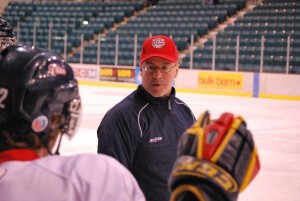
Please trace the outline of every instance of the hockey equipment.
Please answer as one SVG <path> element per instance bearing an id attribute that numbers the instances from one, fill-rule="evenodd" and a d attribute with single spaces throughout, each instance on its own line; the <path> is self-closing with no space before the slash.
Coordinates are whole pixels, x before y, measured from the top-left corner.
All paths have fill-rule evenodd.
<path id="1" fill-rule="evenodd" d="M 1 50 L 10 45 L 13 44 L 17 43 L 17 40 L 14 33 L 13 28 L 9 22 L 7 22 L 7 21 L 4 17 L 0 16 L 0 50 Z"/>
<path id="2" fill-rule="evenodd" d="M 169 187 L 172 192 L 171 201 L 233 201 L 237 200 L 238 193 L 244 190 L 258 173 L 260 166 L 257 149 L 254 143 L 251 132 L 246 128 L 246 123 L 242 117 L 235 117 L 230 113 L 223 113 L 216 121 L 211 121 L 208 112 L 204 112 L 198 119 L 196 123 L 183 134 L 179 141 L 178 150 L 178 157 L 169 179 Z"/>
<path id="3" fill-rule="evenodd" d="M 60 56 L 45 50 L 39 50 L 28 46 L 16 45 L 10 45 L 1 52 L 0 57 L 0 133 L 2 129 L 8 130 L 20 136 L 23 140 L 28 133 L 35 133 L 48 145 L 49 132 L 54 130 L 50 127 L 53 116 L 59 116 L 59 126 L 55 129 L 60 129 L 71 139 L 76 132 L 81 115 L 81 103 L 78 88 L 77 81 L 74 77 L 73 70 Z"/>

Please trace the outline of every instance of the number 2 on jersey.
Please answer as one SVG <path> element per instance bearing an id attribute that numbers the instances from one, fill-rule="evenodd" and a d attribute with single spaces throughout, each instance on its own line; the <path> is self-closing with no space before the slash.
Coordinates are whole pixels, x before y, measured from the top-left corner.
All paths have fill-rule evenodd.
<path id="1" fill-rule="evenodd" d="M 5 108 L 5 104 L 4 106 L 3 102 L 6 98 L 8 94 L 8 90 L 5 88 L 0 88 L 0 109 L 4 109 Z"/>

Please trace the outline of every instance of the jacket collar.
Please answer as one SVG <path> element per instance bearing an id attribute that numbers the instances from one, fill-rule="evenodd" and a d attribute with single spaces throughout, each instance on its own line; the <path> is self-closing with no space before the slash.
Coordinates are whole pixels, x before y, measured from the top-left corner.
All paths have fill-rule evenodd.
<path id="1" fill-rule="evenodd" d="M 9 150 L 8 150 L 0 152 L 0 163 L 11 161 L 30 161 L 35 159 L 40 158 L 40 156 L 32 150 L 28 149 L 11 149 Z"/>
<path id="2" fill-rule="evenodd" d="M 140 95 L 145 101 L 158 106 L 170 109 L 171 106 L 174 101 L 175 97 L 175 89 L 176 88 L 172 87 L 170 96 L 168 98 L 154 97 L 144 89 L 142 85 L 139 85 L 137 91 L 139 96 Z"/>

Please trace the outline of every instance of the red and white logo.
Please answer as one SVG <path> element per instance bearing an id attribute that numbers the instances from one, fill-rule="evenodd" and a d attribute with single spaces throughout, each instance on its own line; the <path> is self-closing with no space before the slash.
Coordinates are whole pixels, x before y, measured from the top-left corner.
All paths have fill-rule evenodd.
<path id="1" fill-rule="evenodd" d="M 158 38 L 156 38 L 152 40 L 152 46 L 155 48 L 161 48 L 165 46 L 165 42 L 164 39 Z"/>
<path id="2" fill-rule="evenodd" d="M 42 115 L 37 117 L 33 120 L 32 125 L 32 127 L 33 131 L 37 132 L 41 132 L 44 131 L 48 124 L 48 118 L 46 116 Z"/>
<path id="3" fill-rule="evenodd" d="M 66 75 L 67 73 L 66 74 L 66 69 L 63 67 L 55 63 L 52 63 L 48 65 L 48 69 L 50 73 L 52 76 L 61 75 Z"/>

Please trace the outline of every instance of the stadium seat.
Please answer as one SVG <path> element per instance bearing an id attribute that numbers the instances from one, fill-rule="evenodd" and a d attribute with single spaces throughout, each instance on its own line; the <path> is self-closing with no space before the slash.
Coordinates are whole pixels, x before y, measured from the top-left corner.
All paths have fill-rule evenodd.
<path id="1" fill-rule="evenodd" d="M 179 51 L 185 53 L 181 64 L 182 68 L 190 68 L 190 56 L 188 52 L 192 34 L 196 46 L 199 38 L 206 37 L 209 32 L 216 31 L 219 24 L 223 23 L 238 12 L 246 7 L 246 0 L 219 0 L 218 5 L 204 5 L 197 0 L 189 0 L 183 1 L 175 0 L 160 1 L 156 6 L 145 7 L 142 2 L 138 3 L 133 1 L 120 3 L 94 2 L 54 2 L 38 3 L 10 2 L 2 14 L 15 26 L 19 25 L 19 41 L 30 45 L 34 43 L 33 30 L 36 30 L 35 45 L 46 48 L 50 45 L 53 50 L 59 53 L 63 53 L 63 38 L 66 33 L 68 37 L 67 48 L 70 61 L 79 62 L 79 47 L 81 43 L 80 34 L 84 34 L 85 51 L 83 63 L 97 63 L 97 53 L 96 38 L 101 33 L 101 63 L 106 64 L 114 64 L 115 58 L 116 35 L 119 37 L 119 47 L 117 51 L 120 65 L 133 65 L 134 38 L 137 34 L 138 42 L 137 51 L 140 51 L 142 41 L 151 34 L 164 34 L 173 38 L 177 45 Z M 235 70 L 236 56 L 237 35 L 240 39 L 238 70 L 258 72 L 260 64 L 261 46 L 261 37 L 265 36 L 264 47 L 264 72 L 285 72 L 286 64 L 286 54 L 290 52 L 289 68 L 299 73 L 300 22 L 299 3 L 295 0 L 264 0 L 262 5 L 256 6 L 253 11 L 248 11 L 242 18 L 238 18 L 233 25 L 228 25 L 224 32 L 216 34 L 216 52 L 215 69 L 220 70 Z M 198 45 L 194 51 L 191 68 L 202 69 L 212 69 L 212 41 L 210 37 L 203 47 Z M 51 44 L 48 44 L 48 36 L 52 24 L 51 35 Z M 288 36 L 290 40 L 290 50 L 287 49 Z"/>

